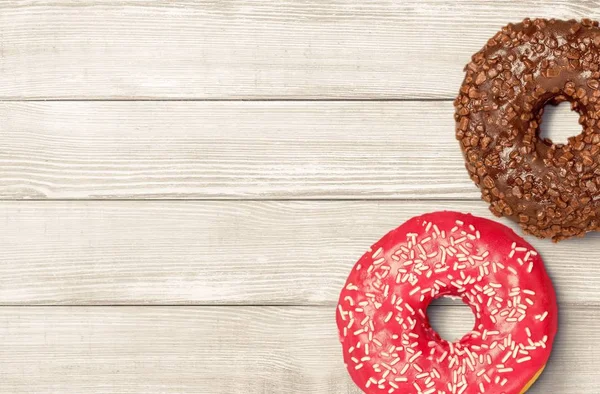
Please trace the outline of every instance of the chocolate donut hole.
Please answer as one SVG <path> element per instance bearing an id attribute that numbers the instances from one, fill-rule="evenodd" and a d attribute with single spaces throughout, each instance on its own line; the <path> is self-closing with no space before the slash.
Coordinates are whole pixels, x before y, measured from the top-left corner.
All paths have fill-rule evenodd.
<path id="1" fill-rule="evenodd" d="M 580 118 L 580 114 L 571 108 L 571 103 L 567 102 L 549 103 L 542 108 L 541 113 L 541 121 L 539 131 L 539 139 L 549 146 L 554 145 L 561 147 L 569 143 L 569 138 L 574 138 L 583 132 L 582 126 L 579 122 Z M 556 122 L 557 119 L 564 119 L 560 123 Z"/>

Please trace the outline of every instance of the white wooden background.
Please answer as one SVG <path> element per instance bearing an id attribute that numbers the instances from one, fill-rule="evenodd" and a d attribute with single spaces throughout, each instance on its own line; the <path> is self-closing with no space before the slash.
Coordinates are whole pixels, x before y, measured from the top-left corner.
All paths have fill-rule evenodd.
<path id="1" fill-rule="evenodd" d="M 451 209 L 492 217 L 465 172 L 454 132 L 452 100 L 459 87 L 467 60 L 502 25 L 530 16 L 600 19 L 600 2 L 588 0 L 521 0 L 517 1 L 455 0 L 2 0 L 0 8 L 0 393 L 357 393 L 343 367 L 334 320 L 336 296 L 353 263 L 371 243 L 409 217 L 432 210 Z M 600 234 L 558 244 L 527 238 L 541 251 L 561 299 L 560 331 L 550 365 L 531 393 L 597 393 L 600 337 Z M 429 312 L 440 331 L 450 336 L 468 330 L 469 312 L 453 303 L 433 306 Z M 545 119 L 545 130 L 556 140 L 579 131 L 576 118 L 563 106 Z"/>

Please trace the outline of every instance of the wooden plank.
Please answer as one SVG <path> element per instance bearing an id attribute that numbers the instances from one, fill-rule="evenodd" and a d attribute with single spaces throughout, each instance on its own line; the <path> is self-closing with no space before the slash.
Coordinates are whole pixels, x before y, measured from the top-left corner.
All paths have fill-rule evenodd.
<path id="1" fill-rule="evenodd" d="M 259 199 L 326 198 L 479 199 L 479 192 L 467 176 L 458 143 L 454 138 L 453 104 L 445 102 L 399 103 L 393 102 L 69 102 L 25 103 L 0 103 L 0 199 L 129 199 L 133 198 Z M 580 133 L 580 126 L 572 119 L 565 116 L 554 116 L 549 124 L 556 129 Z M 561 106 L 562 114 L 568 113 L 568 107 Z"/>
<path id="2" fill-rule="evenodd" d="M 284 98 L 375 98 L 379 99 L 454 98 L 463 77 L 462 69 L 469 59 L 501 26 L 527 17 L 600 18 L 600 12 L 594 0 L 567 0 L 503 2 L 438 0 L 369 1 L 339 0 L 329 2 L 282 0 L 276 2 L 259 0 L 202 1 L 142 0 L 4 0 L 0 6 L 0 99 L 77 98 L 128 99 L 160 98 L 227 99 Z"/>
<path id="3" fill-rule="evenodd" d="M 8 308 L 0 308 L 0 375 L 3 391 L 13 393 L 51 393 L 59 392 L 96 393 L 284 393 L 357 393 L 344 368 L 335 325 L 333 308 L 223 307 L 185 307 L 175 308 L 153 307 L 98 307 Z M 541 378 L 528 393 L 592 393 L 597 389 L 600 360 L 592 350 L 600 346 L 600 314 L 597 308 L 562 309 L 560 330 L 551 360 Z M 470 329 L 463 324 L 471 312 L 462 308 L 430 308 L 429 313 L 441 329 L 461 333 Z"/>
<path id="4" fill-rule="evenodd" d="M 36 202 L 0 202 L 0 304 L 20 305 L 25 304 L 237 304 L 334 305 L 351 267 L 369 246 L 390 230 L 414 215 L 437 210 L 456 210 L 492 218 L 484 203 L 435 201 L 429 202 L 355 202 L 349 201 L 289 202 L 162 202 L 156 201 Z M 600 250 L 595 247 L 599 234 L 590 234 L 587 238 L 566 241 L 556 245 L 547 240 L 529 239 L 543 255 L 561 301 L 570 304 L 600 304 L 600 293 L 597 285 L 600 281 Z"/>

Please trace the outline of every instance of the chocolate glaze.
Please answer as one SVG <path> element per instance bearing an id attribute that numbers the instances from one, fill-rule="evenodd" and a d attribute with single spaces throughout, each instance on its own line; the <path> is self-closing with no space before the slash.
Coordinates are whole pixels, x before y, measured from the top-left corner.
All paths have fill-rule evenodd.
<path id="1" fill-rule="evenodd" d="M 488 41 L 484 48 L 475 54 L 465 69 L 466 75 L 455 103 L 456 135 L 463 150 L 467 169 L 472 179 L 481 189 L 483 199 L 490 203 L 490 209 L 496 216 L 506 216 L 518 222 L 525 232 L 543 238 L 549 237 L 557 241 L 599 229 L 600 201 L 600 40 L 600 29 L 597 22 L 589 20 L 567 21 L 536 19 L 526 19 L 518 24 L 509 24 Z M 569 139 L 567 144 L 554 144 L 549 140 L 540 138 L 539 131 L 544 105 L 570 101 L 573 110 L 579 112 L 582 133 Z"/>

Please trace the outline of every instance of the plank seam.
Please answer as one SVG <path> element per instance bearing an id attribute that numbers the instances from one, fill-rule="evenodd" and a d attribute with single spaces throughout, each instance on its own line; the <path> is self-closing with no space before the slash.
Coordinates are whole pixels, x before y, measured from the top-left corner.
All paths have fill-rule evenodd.
<path id="1" fill-rule="evenodd" d="M 80 304 L 21 304 L 17 303 L 13 304 L 0 304 L 0 308 L 71 308 L 130 308 L 134 307 L 139 308 L 145 307 L 152 308 L 214 308 L 278 308 L 318 308 L 334 310 L 337 303 L 316 304 L 312 303 L 300 304 L 256 304 L 258 303 L 242 304 L 229 303 L 221 304 L 219 303 L 207 304 L 185 303 L 179 304 Z M 564 308 L 581 308 L 600 309 L 600 303 L 563 302 L 559 304 L 559 309 Z M 440 303 L 428 306 L 431 308 L 448 308 L 463 309 L 464 305 L 451 303 L 451 304 Z"/>
<path id="2" fill-rule="evenodd" d="M 212 197 L 208 198 L 110 198 L 28 198 L 0 199 L 0 202 L 100 202 L 198 202 L 294 202 L 439 202 L 443 203 L 462 202 L 470 202 L 483 201 L 478 198 L 451 199 L 445 198 L 398 198 L 394 197 L 386 198 L 377 197 L 373 198 L 358 198 L 354 197 L 350 198 L 296 198 L 292 197 L 288 198 L 249 198 L 229 197 L 217 198 Z"/>
<path id="3" fill-rule="evenodd" d="M 241 98 L 237 99 L 213 98 L 125 98 L 102 98 L 92 99 L 84 98 L 80 99 L 66 98 L 53 98 L 49 99 L 37 98 L 24 98 L 12 99 L 8 98 L 6 99 L 0 99 L 0 103 L 5 102 L 94 102 L 452 102 L 455 98 L 345 98 L 284 98 L 265 98 L 247 99 Z"/>

